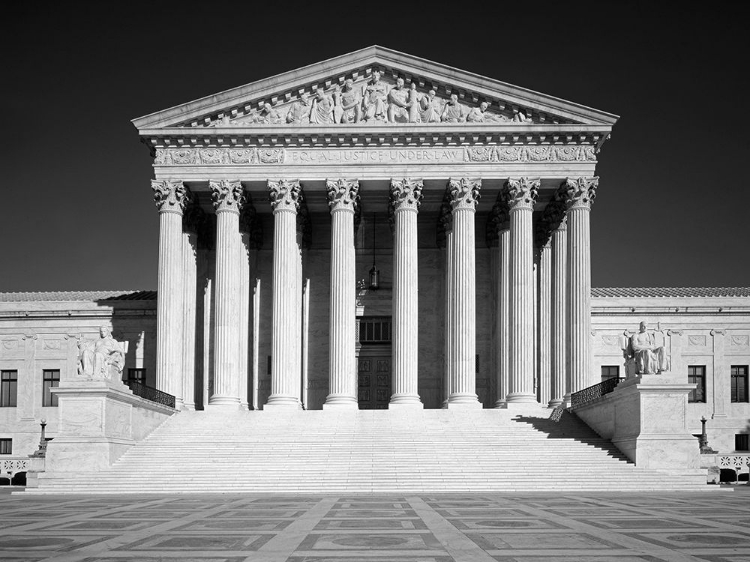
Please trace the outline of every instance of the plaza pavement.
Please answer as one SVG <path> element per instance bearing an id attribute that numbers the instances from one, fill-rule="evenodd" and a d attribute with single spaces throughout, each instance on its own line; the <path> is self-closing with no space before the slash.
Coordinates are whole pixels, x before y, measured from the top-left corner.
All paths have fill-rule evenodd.
<path id="1" fill-rule="evenodd" d="M 51 560 L 96 562 L 178 560 L 182 561 L 323 562 L 373 561 L 443 562 L 516 561 L 520 562 L 681 561 L 750 562 L 750 487 L 744 486 L 733 492 L 621 494 L 526 494 L 330 496 L 214 495 L 27 496 L 0 492 L 0 560 L 7 562 Z"/>

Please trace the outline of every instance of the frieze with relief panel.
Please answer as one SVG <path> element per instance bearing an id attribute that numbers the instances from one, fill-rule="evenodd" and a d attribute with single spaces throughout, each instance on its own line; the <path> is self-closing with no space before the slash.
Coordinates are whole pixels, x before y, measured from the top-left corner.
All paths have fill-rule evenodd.
<path id="1" fill-rule="evenodd" d="M 312 165 L 341 164 L 434 163 L 482 163 L 493 164 L 502 163 L 597 162 L 595 146 L 525 146 L 487 146 L 420 148 L 325 148 L 313 149 L 291 148 L 250 148 L 244 149 L 220 148 L 211 149 L 193 148 L 156 148 L 154 164 L 160 166 L 208 166 L 306 164 Z"/>

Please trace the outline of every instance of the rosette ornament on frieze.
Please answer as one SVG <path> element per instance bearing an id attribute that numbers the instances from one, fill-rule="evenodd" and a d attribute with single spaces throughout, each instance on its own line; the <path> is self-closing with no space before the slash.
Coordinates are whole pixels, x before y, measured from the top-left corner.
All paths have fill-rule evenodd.
<path id="1" fill-rule="evenodd" d="M 268 180 L 268 185 L 270 201 L 274 212 L 279 211 L 290 211 L 296 213 L 299 208 L 301 195 L 301 188 L 299 180 L 288 180 L 282 179 L 277 181 Z"/>
<path id="2" fill-rule="evenodd" d="M 217 213 L 222 212 L 234 212 L 239 214 L 245 203 L 245 195 L 243 186 L 239 180 L 220 180 L 218 181 L 209 181 L 209 189 L 210 187 L 213 205 Z"/>
<path id="3" fill-rule="evenodd" d="M 349 210 L 354 212 L 359 203 L 359 185 L 358 180 L 343 179 L 329 180 L 326 181 L 328 201 L 331 212 L 342 210 Z"/>
<path id="4" fill-rule="evenodd" d="M 522 177 L 517 179 L 508 179 L 505 184 L 503 192 L 504 196 L 508 203 L 510 210 L 521 209 L 526 209 L 533 210 L 534 205 L 538 197 L 538 191 L 540 187 L 540 180 L 526 177 Z"/>
<path id="5" fill-rule="evenodd" d="M 561 187 L 564 191 L 566 196 L 566 204 L 568 209 L 590 209 L 595 197 L 599 179 L 598 177 L 580 177 L 578 178 L 567 178 Z"/>
<path id="6" fill-rule="evenodd" d="M 402 179 L 391 179 L 390 202 L 390 206 L 394 212 L 401 210 L 409 210 L 418 211 L 422 199 L 423 181 L 420 179 L 411 179 L 406 178 Z"/>
<path id="7" fill-rule="evenodd" d="M 481 179 L 474 179 L 462 178 L 460 179 L 449 179 L 448 186 L 451 197 L 451 205 L 453 210 L 469 210 L 474 211 L 480 197 Z"/>
<path id="8" fill-rule="evenodd" d="M 184 210 L 192 198 L 190 191 L 181 181 L 163 180 L 152 180 L 151 185 L 154 195 L 154 200 L 158 210 L 161 212 L 172 212 L 182 214 Z"/>

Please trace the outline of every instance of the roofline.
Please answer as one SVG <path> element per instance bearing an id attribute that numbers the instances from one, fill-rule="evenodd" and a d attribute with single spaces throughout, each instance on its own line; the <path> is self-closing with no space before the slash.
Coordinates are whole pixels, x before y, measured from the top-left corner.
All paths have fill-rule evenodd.
<path id="1" fill-rule="evenodd" d="M 555 110 L 582 119 L 597 121 L 604 125 L 614 125 L 620 116 L 531 90 L 493 79 L 380 46 L 374 45 L 365 48 L 289 71 L 140 117 L 131 121 L 139 131 L 178 121 L 183 121 L 199 117 L 217 105 L 231 106 L 242 98 L 252 94 L 259 98 L 314 78 L 324 71 L 332 75 L 346 73 L 354 68 L 378 63 L 413 66 L 415 71 L 433 75 L 440 80 L 448 82 L 454 81 L 462 83 L 478 92 L 494 98 L 499 93 L 492 88 L 503 90 L 503 97 L 510 102 L 543 111 Z M 537 97 L 545 102 L 541 105 Z"/>

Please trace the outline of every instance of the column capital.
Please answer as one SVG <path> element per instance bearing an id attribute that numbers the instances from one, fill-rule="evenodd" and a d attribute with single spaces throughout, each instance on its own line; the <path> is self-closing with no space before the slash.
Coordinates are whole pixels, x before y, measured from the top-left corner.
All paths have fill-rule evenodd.
<path id="1" fill-rule="evenodd" d="M 328 179 L 326 182 L 328 202 L 331 213 L 338 211 L 348 211 L 353 213 L 359 204 L 359 184 L 357 179 L 346 179 L 340 178 L 334 180 Z"/>
<path id="2" fill-rule="evenodd" d="M 390 206 L 394 212 L 402 210 L 411 210 L 417 212 L 421 203 L 422 197 L 423 181 L 420 179 L 411 179 L 405 178 L 403 179 L 392 179 L 390 193 Z"/>
<path id="3" fill-rule="evenodd" d="M 159 212 L 170 212 L 182 214 L 185 208 L 191 200 L 191 194 L 189 189 L 179 180 L 152 180 L 151 185 L 154 195 L 154 200 Z"/>
<path id="4" fill-rule="evenodd" d="M 301 193 L 301 188 L 299 180 L 290 180 L 282 179 L 277 181 L 268 180 L 268 186 L 271 204 L 274 213 L 282 211 L 289 211 L 296 213 L 299 208 Z"/>
<path id="5" fill-rule="evenodd" d="M 509 178 L 505 183 L 503 193 L 507 202 L 511 212 L 517 210 L 524 209 L 533 210 L 534 205 L 538 197 L 538 192 L 540 185 L 540 180 L 525 177 L 519 178 Z"/>
<path id="6" fill-rule="evenodd" d="M 584 209 L 589 210 L 595 198 L 599 177 L 580 177 L 578 178 L 567 178 L 560 187 L 564 192 L 566 197 L 565 201 L 568 209 Z"/>
<path id="7" fill-rule="evenodd" d="M 451 197 L 451 206 L 454 211 L 459 210 L 466 210 L 475 211 L 477 203 L 480 197 L 481 179 L 476 179 L 462 178 L 460 179 L 449 179 L 448 186 Z"/>
<path id="8" fill-rule="evenodd" d="M 214 207 L 217 213 L 224 212 L 233 212 L 239 214 L 245 202 L 244 188 L 239 180 L 221 180 L 217 181 L 208 181 Z"/>

